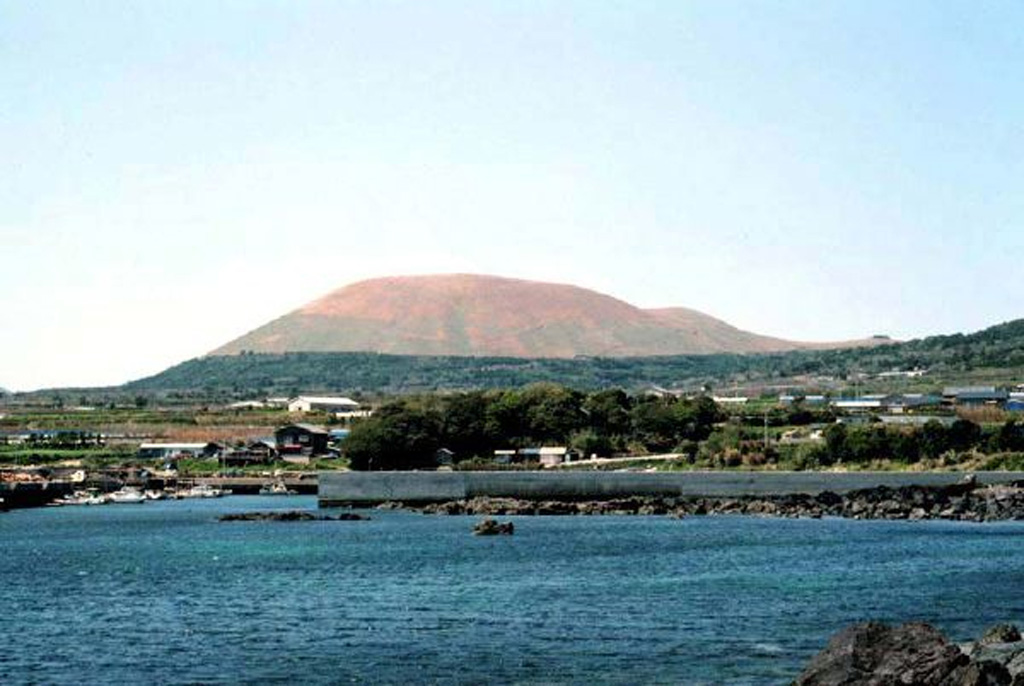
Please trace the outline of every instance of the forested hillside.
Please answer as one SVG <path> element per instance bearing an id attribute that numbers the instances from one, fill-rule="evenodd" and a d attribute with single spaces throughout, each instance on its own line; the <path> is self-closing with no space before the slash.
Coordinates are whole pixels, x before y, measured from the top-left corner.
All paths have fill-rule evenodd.
<path id="1" fill-rule="evenodd" d="M 150 391 L 169 390 L 258 391 L 268 394 L 283 394 L 345 388 L 348 392 L 367 391 L 400 392 L 452 389 L 505 388 L 540 382 L 556 382 L 583 389 L 614 387 L 632 388 L 677 383 L 683 380 L 720 378 L 749 367 L 756 359 L 735 355 L 691 356 L 631 358 L 540 359 L 407 356 L 365 353 L 287 353 L 203 357 L 177 365 L 160 374 L 128 384 L 127 390 Z"/>
<path id="2" fill-rule="evenodd" d="M 843 378 L 856 373 L 875 373 L 896 369 L 927 368 L 931 376 L 948 379 L 968 378 L 975 369 L 1004 369 L 1007 382 L 1024 369 L 1024 320 L 1016 320 L 975 333 L 938 336 L 869 348 L 748 355 L 731 354 L 618 358 L 537 359 L 385 355 L 369 353 L 301 353 L 210 356 L 187 361 L 157 375 L 127 384 L 127 390 L 207 390 L 288 394 L 323 389 L 394 392 L 515 387 L 530 383 L 551 381 L 582 389 L 613 387 L 632 389 L 652 386 L 679 387 L 778 380 L 801 375 L 824 375 Z"/>

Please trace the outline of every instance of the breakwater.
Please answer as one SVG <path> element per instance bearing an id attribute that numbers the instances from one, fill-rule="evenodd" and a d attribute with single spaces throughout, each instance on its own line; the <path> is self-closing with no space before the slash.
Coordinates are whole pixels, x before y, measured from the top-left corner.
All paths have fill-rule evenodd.
<path id="1" fill-rule="evenodd" d="M 926 520 L 937 519 L 974 522 L 1024 520 L 1024 488 L 1005 485 L 982 486 L 972 481 L 946 486 L 903 486 L 895 489 L 883 486 L 840 493 L 826 491 L 816 495 L 793 494 L 726 497 L 690 496 L 668 497 L 634 496 L 609 500 L 532 500 L 485 497 L 416 504 L 398 503 L 401 507 L 429 514 L 460 515 L 669 515 L 679 518 L 694 515 L 732 514 L 765 517 L 818 518 L 827 516 L 854 519 Z"/>
<path id="2" fill-rule="evenodd" d="M 663 472 L 606 472 L 602 471 L 554 472 L 320 472 L 318 498 L 320 506 L 371 505 L 392 501 L 421 504 L 484 498 L 512 498 L 525 500 L 604 501 L 634 497 L 657 498 L 738 498 L 799 495 L 816 496 L 826 492 L 841 494 L 879 488 L 897 489 L 908 487 L 940 488 L 955 485 L 964 479 L 964 473 L 948 472 L 753 472 L 723 471 Z M 978 485 L 1007 484 L 1024 481 L 1024 472 L 980 472 L 975 475 Z"/>

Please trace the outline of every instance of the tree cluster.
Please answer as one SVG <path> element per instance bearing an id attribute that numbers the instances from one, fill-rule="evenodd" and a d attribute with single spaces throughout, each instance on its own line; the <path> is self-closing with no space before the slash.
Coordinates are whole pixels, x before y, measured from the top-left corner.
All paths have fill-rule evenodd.
<path id="1" fill-rule="evenodd" d="M 550 445 L 571 446 L 583 454 L 605 456 L 625 450 L 659 452 L 670 451 L 685 443 L 705 440 L 722 416 L 711 398 L 682 399 L 671 397 L 633 396 L 617 389 L 586 393 L 555 384 L 536 384 L 519 389 L 468 392 L 443 396 L 422 396 L 397 399 L 381 407 L 373 416 L 355 423 L 343 447 L 354 470 L 424 469 L 434 465 L 436 451 L 443 447 L 454 452 L 456 461 L 492 457 L 494 450 Z"/>
<path id="2" fill-rule="evenodd" d="M 813 449 L 808 456 L 813 466 L 826 466 L 838 464 L 861 464 L 880 459 L 886 459 L 908 464 L 925 459 L 936 459 L 946 454 L 973 451 L 988 453 L 1024 451 L 1024 427 L 1011 419 L 994 430 L 986 431 L 976 423 L 963 419 L 958 419 L 948 426 L 934 420 L 922 426 L 909 429 L 889 429 L 879 426 L 848 426 L 844 424 L 833 424 L 824 431 L 824 442 Z"/>

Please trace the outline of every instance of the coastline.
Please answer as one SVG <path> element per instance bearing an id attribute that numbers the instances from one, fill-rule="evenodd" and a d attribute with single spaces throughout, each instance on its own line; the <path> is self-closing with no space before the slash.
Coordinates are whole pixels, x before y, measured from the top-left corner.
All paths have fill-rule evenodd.
<path id="1" fill-rule="evenodd" d="M 982 485 L 973 479 L 949 486 L 907 486 L 895 488 L 883 486 L 841 493 L 826 491 L 816 494 L 786 494 L 730 497 L 698 496 L 664 497 L 640 496 L 602 500 L 534 500 L 504 497 L 479 497 L 430 503 L 399 501 L 387 501 L 376 506 L 383 509 L 406 509 L 426 514 L 494 516 L 554 516 L 637 515 L 687 517 L 695 516 L 738 515 L 787 518 L 809 518 L 836 517 L 852 519 L 917 520 L 940 520 L 978 522 L 1024 520 L 1024 484 L 1002 485 Z"/>
<path id="2" fill-rule="evenodd" d="M 534 472 L 350 472 L 320 474 L 318 502 L 321 507 L 399 507 L 429 513 L 483 515 L 579 515 L 602 514 L 689 516 L 715 514 L 737 514 L 786 517 L 843 517 L 855 519 L 942 519 L 968 521 L 1024 520 L 1024 474 L 1017 472 L 980 472 L 976 474 L 949 472 L 694 472 L 682 473 L 590 472 L 568 473 Z"/>

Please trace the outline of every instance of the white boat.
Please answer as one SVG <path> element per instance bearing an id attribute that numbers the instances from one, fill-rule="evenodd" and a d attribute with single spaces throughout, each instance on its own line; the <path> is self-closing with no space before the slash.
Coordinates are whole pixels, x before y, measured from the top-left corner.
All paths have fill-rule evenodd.
<path id="1" fill-rule="evenodd" d="M 200 484 L 194 486 L 186 491 L 180 493 L 183 498 L 214 498 L 223 496 L 226 492 L 224 490 L 213 487 L 207 484 Z"/>
<path id="2" fill-rule="evenodd" d="M 89 505 L 97 505 L 106 504 L 110 501 L 107 496 L 97 494 L 96 492 L 79 490 L 66 495 L 59 499 L 52 502 L 51 505 L 58 506 Z"/>
<path id="3" fill-rule="evenodd" d="M 137 489 L 125 487 L 115 492 L 108 494 L 109 502 L 117 504 L 133 504 L 144 503 L 147 499 L 145 495 Z"/>
<path id="4" fill-rule="evenodd" d="M 263 486 L 258 493 L 261 495 L 294 495 L 298 492 L 288 489 L 286 485 L 283 481 L 280 481 L 275 483 Z"/>

